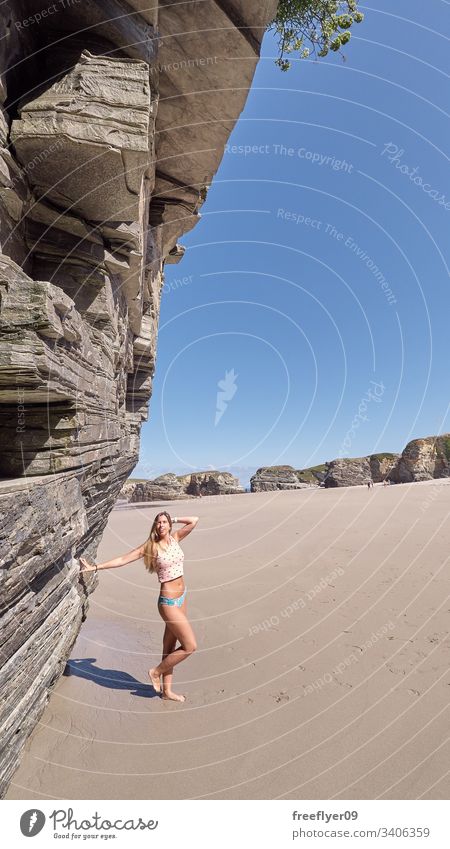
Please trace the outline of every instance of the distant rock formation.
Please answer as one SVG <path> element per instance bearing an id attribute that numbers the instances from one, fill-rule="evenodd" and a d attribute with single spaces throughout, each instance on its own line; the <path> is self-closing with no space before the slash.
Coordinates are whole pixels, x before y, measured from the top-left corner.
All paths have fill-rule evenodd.
<path id="1" fill-rule="evenodd" d="M 342 458 L 331 461 L 328 465 L 327 473 L 324 482 L 326 488 L 362 485 L 371 480 L 371 470 L 368 456 L 359 458 Z"/>
<path id="2" fill-rule="evenodd" d="M 326 488 L 366 485 L 370 481 L 380 483 L 386 480 L 392 483 L 401 483 L 450 477 L 450 433 L 413 440 L 408 443 L 402 454 L 383 452 L 359 458 L 339 458 L 318 466 L 295 470 L 290 465 L 261 467 L 250 480 L 252 492 L 282 489 L 300 489 L 306 486 L 323 484 Z"/>
<path id="3" fill-rule="evenodd" d="M 179 480 L 185 487 L 186 495 L 203 496 L 225 494 L 237 494 L 245 492 L 238 479 L 230 473 L 213 470 L 212 471 L 198 472 L 185 476 L 180 477 Z"/>
<path id="4" fill-rule="evenodd" d="M 164 474 L 150 481 L 127 481 L 120 492 L 120 498 L 125 498 L 129 503 L 184 499 L 188 497 L 200 497 L 224 494 L 236 494 L 245 492 L 238 479 L 229 473 L 212 470 L 179 476 L 171 473 Z"/>
<path id="5" fill-rule="evenodd" d="M 297 473 L 293 467 L 289 465 L 280 465 L 278 466 L 260 467 L 250 479 L 250 492 L 270 491 L 292 489 L 301 489 L 309 487 L 309 483 L 304 483 L 300 481 Z"/>
<path id="6" fill-rule="evenodd" d="M 440 436 L 432 436 L 410 441 L 405 448 L 398 462 L 397 469 L 398 481 L 403 482 L 423 481 L 438 478 L 450 477 L 450 434 L 444 434 Z"/>
<path id="7" fill-rule="evenodd" d="M 35 0 L 4 0 L 0 5 L 0 382 L 2 445 L 0 456 L 0 502 L 2 517 L 2 649 L 0 665 L 0 796 L 13 773 L 27 737 L 43 712 L 51 687 L 64 670 L 98 577 L 79 574 L 78 557 L 94 558 L 111 509 L 138 459 L 141 424 L 147 419 L 155 367 L 160 304 L 166 262 L 177 262 L 183 254 L 177 239 L 195 226 L 227 141 L 245 103 L 259 55 L 262 37 L 277 8 L 276 0 L 177 2 L 173 0 L 144 4 L 135 0 L 103 0 L 93 3 L 65 2 L 52 14 Z M 160 481 L 152 494 L 177 490 Z"/>
<path id="8" fill-rule="evenodd" d="M 342 486 L 351 486 L 366 483 L 368 479 L 372 479 L 375 484 L 386 480 L 392 483 L 403 483 L 430 480 L 439 478 L 450 477 L 450 433 L 441 436 L 432 436 L 413 440 L 409 442 L 401 454 L 389 453 L 378 453 L 365 458 L 351 458 L 343 460 L 335 460 L 328 464 L 328 470 L 325 480 L 325 487 Z"/>
<path id="9" fill-rule="evenodd" d="M 148 481 L 127 482 L 121 491 L 120 496 L 125 497 L 127 488 L 131 488 L 127 499 L 130 503 L 147 502 L 162 500 L 174 500 L 186 497 L 185 492 L 176 475 L 169 473 Z"/>
<path id="10" fill-rule="evenodd" d="M 379 483 L 385 480 L 397 481 L 396 465 L 401 455 L 392 453 L 380 453 L 358 458 L 342 458 L 334 460 L 327 464 L 327 470 L 324 481 L 326 488 L 334 487 L 363 485 L 371 481 Z"/>
<path id="11" fill-rule="evenodd" d="M 392 481 L 394 484 L 398 479 L 397 466 L 401 455 L 394 453 L 378 453 L 369 456 L 370 470 L 372 479 L 374 483 L 379 483 L 385 480 Z"/>
<path id="12" fill-rule="evenodd" d="M 117 503 L 121 503 L 125 501 L 130 502 L 133 500 L 133 496 L 136 489 L 138 485 L 145 485 L 146 481 L 138 481 L 131 479 L 126 481 L 120 491 L 118 496 Z"/>

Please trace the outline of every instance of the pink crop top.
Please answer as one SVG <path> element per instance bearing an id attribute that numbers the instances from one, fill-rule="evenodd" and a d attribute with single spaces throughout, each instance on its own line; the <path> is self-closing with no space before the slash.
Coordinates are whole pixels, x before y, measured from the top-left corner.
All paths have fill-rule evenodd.
<path id="1" fill-rule="evenodd" d="M 171 542 L 165 550 L 159 549 L 156 561 L 156 567 L 160 584 L 161 583 L 172 580 L 183 575 L 183 571 L 184 553 L 176 540 L 170 535 Z"/>

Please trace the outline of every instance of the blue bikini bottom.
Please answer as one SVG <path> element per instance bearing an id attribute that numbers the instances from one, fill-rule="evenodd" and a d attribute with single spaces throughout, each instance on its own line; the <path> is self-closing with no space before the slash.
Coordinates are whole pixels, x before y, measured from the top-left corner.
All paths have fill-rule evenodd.
<path id="1" fill-rule="evenodd" d="M 163 604 L 173 606 L 181 607 L 185 599 L 187 589 L 186 587 L 184 593 L 179 597 L 173 598 L 160 595 L 158 599 L 158 605 Z"/>

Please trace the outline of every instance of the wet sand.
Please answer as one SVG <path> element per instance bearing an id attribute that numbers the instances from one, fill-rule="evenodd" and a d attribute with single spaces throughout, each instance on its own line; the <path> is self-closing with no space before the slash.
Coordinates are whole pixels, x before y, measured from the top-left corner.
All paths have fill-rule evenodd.
<path id="1" fill-rule="evenodd" d="M 68 666 L 29 742 L 6 798 L 13 799 L 333 799 L 449 799 L 449 694 L 449 539 L 450 481 L 384 487 L 289 491 L 226 496 L 116 509 L 111 515 L 97 556 L 99 562 L 135 547 L 146 538 L 153 516 L 163 508 L 176 515 L 200 515 L 198 528 L 183 542 L 189 616 L 197 636 L 198 652 L 175 669 L 174 689 L 187 695 L 185 705 L 160 701 L 147 681 L 147 668 L 160 660 L 163 625 L 156 606 L 158 583 L 141 562 L 102 572 Z"/>

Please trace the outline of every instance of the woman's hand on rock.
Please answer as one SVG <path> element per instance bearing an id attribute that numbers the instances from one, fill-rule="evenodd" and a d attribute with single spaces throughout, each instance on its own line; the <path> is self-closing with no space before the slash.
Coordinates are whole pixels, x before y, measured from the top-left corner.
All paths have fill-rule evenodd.
<path id="1" fill-rule="evenodd" d="M 96 571 L 96 569 L 95 565 L 89 564 L 86 560 L 85 558 L 80 557 L 80 562 L 84 568 L 80 569 L 80 572 L 85 572 Z"/>

